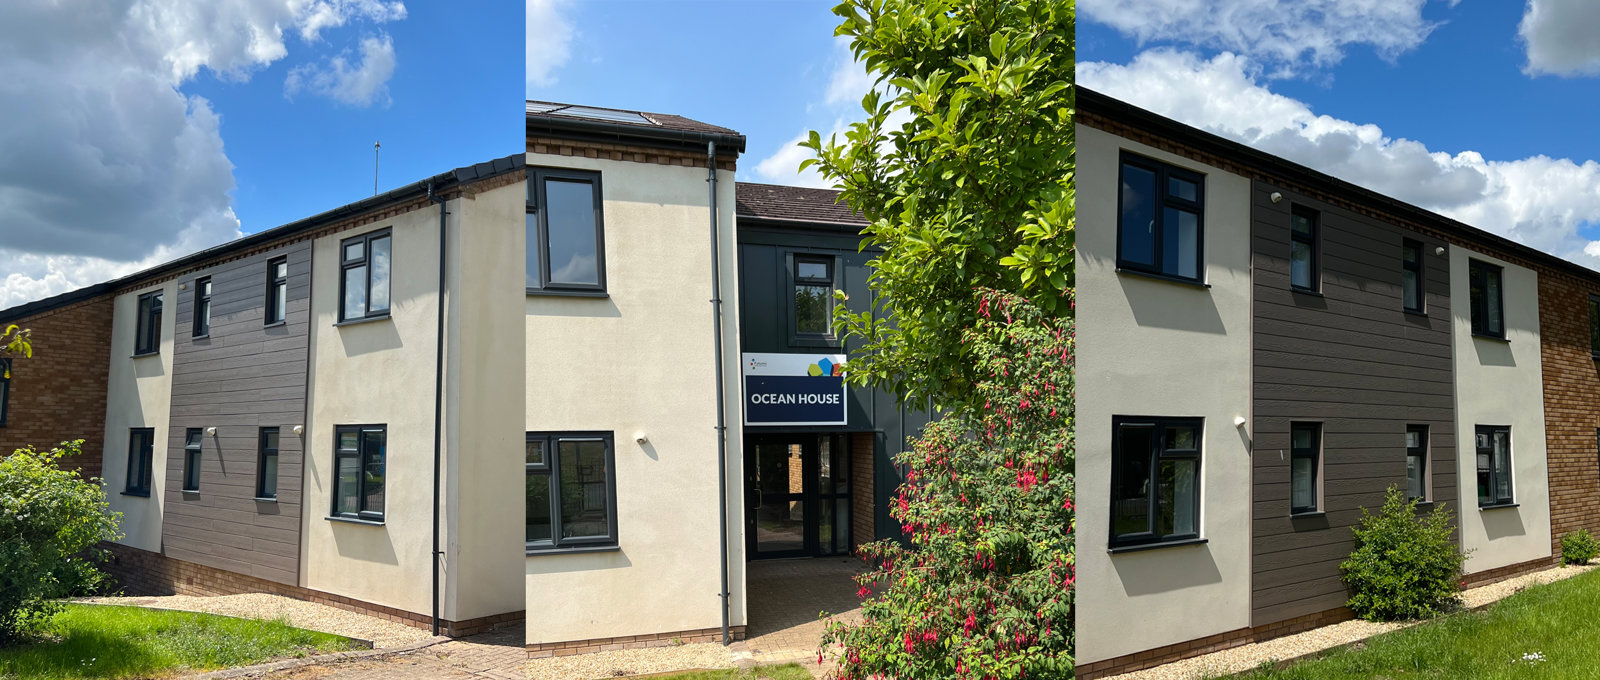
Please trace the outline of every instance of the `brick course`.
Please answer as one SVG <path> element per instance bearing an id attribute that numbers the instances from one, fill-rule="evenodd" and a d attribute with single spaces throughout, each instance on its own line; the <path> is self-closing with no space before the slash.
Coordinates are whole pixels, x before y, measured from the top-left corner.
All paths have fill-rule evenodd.
<path id="1" fill-rule="evenodd" d="M 80 469 L 85 478 L 101 476 L 102 468 L 113 298 L 107 294 L 10 322 L 32 331 L 33 358 L 13 358 L 6 426 L 0 426 L 0 456 L 23 447 L 48 448 L 64 440 L 83 439 L 82 454 L 62 461 L 63 467 Z"/>
<path id="2" fill-rule="evenodd" d="M 526 152 L 533 153 L 666 165 L 673 166 L 705 168 L 707 159 L 705 153 L 622 144 L 614 144 L 571 140 L 540 136 L 527 136 L 526 141 Z M 736 157 L 726 152 L 720 152 L 717 158 L 717 168 L 721 170 L 734 171 L 736 167 Z"/>
<path id="3" fill-rule="evenodd" d="M 868 431 L 851 434 L 851 472 L 852 476 L 851 523 L 852 547 L 876 540 L 874 493 L 874 472 L 876 457 L 876 434 Z"/>
<path id="4" fill-rule="evenodd" d="M 1539 305 L 1551 526 L 1552 552 L 1559 556 L 1562 535 L 1582 528 L 1600 536 L 1600 452 L 1596 429 L 1600 429 L 1600 364 L 1592 356 L 1590 344 L 1589 294 L 1600 294 L 1600 284 L 1539 271 Z"/>
<path id="5" fill-rule="evenodd" d="M 673 646 L 681 644 L 712 643 L 721 642 L 721 628 L 708 628 L 685 631 L 562 642 L 536 643 L 526 644 L 529 658 L 549 658 L 618 650 Z M 730 626 L 730 637 L 734 640 L 744 640 L 746 626 Z"/>

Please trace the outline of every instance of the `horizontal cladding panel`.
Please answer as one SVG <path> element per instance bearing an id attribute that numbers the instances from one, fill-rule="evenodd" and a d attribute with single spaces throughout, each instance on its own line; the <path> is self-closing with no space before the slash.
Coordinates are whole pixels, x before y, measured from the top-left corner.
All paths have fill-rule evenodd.
<path id="1" fill-rule="evenodd" d="M 1366 361 L 1378 364 L 1391 364 L 1445 372 L 1449 374 L 1451 367 L 1448 345 L 1438 347 L 1446 352 L 1443 356 L 1432 353 L 1424 354 L 1372 347 L 1368 345 L 1354 345 L 1329 341 L 1296 333 L 1285 335 L 1257 332 L 1253 336 L 1257 352 L 1276 352 L 1305 355 L 1309 358 L 1318 356 Z"/>

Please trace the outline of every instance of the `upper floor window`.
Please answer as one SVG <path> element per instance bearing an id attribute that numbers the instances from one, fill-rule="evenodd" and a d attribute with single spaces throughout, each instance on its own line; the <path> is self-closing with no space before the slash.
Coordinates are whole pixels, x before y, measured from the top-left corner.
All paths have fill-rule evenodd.
<path id="1" fill-rule="evenodd" d="M 1471 329 L 1474 334 L 1503 339 L 1506 337 L 1503 315 L 1503 267 L 1476 260 L 1469 260 L 1469 291 L 1471 314 Z"/>
<path id="2" fill-rule="evenodd" d="M 212 292 L 212 286 L 210 277 L 203 277 L 196 280 L 194 284 L 194 302 L 192 328 L 192 337 L 201 337 L 209 335 Z"/>
<path id="3" fill-rule="evenodd" d="M 128 462 L 124 494 L 150 496 L 154 439 L 154 428 L 131 428 L 128 452 Z"/>
<path id="4" fill-rule="evenodd" d="M 797 336 L 832 338 L 831 323 L 833 306 L 834 276 L 834 258 L 829 256 L 794 255 L 793 262 L 794 302 L 794 326 Z"/>
<path id="5" fill-rule="evenodd" d="M 0 358 L 0 426 L 5 426 L 7 422 L 9 403 L 9 393 L 11 378 L 11 372 L 12 364 L 11 359 L 5 358 Z"/>
<path id="6" fill-rule="evenodd" d="M 203 430 L 198 428 L 187 428 L 186 433 L 182 491 L 195 492 L 199 491 L 202 453 Z"/>
<path id="7" fill-rule="evenodd" d="M 1488 507 L 1512 504 L 1513 500 L 1510 426 L 1490 426 L 1478 425 L 1475 429 L 1475 443 L 1478 497 L 1479 507 Z"/>
<path id="8" fill-rule="evenodd" d="M 1127 153 L 1121 156 L 1117 264 L 1119 268 L 1194 281 L 1200 281 L 1203 244 L 1204 175 Z"/>
<path id="9" fill-rule="evenodd" d="M 1297 422 L 1291 424 L 1291 513 L 1295 514 L 1317 512 L 1320 508 L 1320 492 L 1319 477 L 1322 443 L 1320 423 Z"/>
<path id="10" fill-rule="evenodd" d="M 153 354 L 159 352 L 160 344 L 163 294 L 160 290 L 139 295 L 137 306 L 136 336 L 134 354 L 139 355 Z"/>
<path id="11" fill-rule="evenodd" d="M 1410 312 L 1425 313 L 1425 289 L 1422 246 L 1420 242 L 1409 239 L 1403 239 L 1402 248 L 1402 293 L 1404 310 Z"/>
<path id="12" fill-rule="evenodd" d="M 341 241 L 341 290 L 340 321 L 345 321 L 387 316 L 390 310 L 391 254 L 391 233 L 389 229 L 383 229 Z"/>
<path id="13" fill-rule="evenodd" d="M 1407 498 L 1422 501 L 1427 500 L 1427 483 L 1428 425 L 1408 425 L 1406 432 L 1406 456 Z"/>
<path id="14" fill-rule="evenodd" d="M 1112 481 L 1111 544 L 1115 546 L 1197 538 L 1200 512 L 1200 465 L 1202 420 L 1193 418 L 1151 418 L 1117 417 L 1113 419 L 1114 432 Z"/>
<path id="15" fill-rule="evenodd" d="M 268 261 L 268 280 L 266 294 L 265 315 L 264 324 L 269 325 L 284 323 L 286 319 L 286 313 L 288 278 L 288 270 L 287 257 L 278 257 Z"/>
<path id="16" fill-rule="evenodd" d="M 336 426 L 336 437 L 333 504 L 333 517 L 381 522 L 384 518 L 385 494 L 386 425 L 370 425 L 366 426 Z"/>
<path id="17" fill-rule="evenodd" d="M 527 206 L 526 287 L 530 292 L 553 291 L 604 292 L 606 287 L 601 182 L 600 173 L 559 169 L 530 169 L 526 200 Z"/>
<path id="18" fill-rule="evenodd" d="M 530 551 L 617 546 L 616 484 L 614 466 L 614 436 L 610 432 L 539 433 L 526 433 L 526 548 Z"/>
<path id="19" fill-rule="evenodd" d="M 1318 240 L 1319 216 L 1317 211 L 1297 205 L 1293 207 L 1291 216 L 1290 269 L 1291 286 L 1295 289 L 1310 292 L 1316 292 L 1320 289 L 1319 250 Z"/>
<path id="20" fill-rule="evenodd" d="M 1588 301 L 1589 325 L 1591 344 L 1591 353 L 1593 358 L 1600 359 L 1600 296 L 1591 295 Z"/>

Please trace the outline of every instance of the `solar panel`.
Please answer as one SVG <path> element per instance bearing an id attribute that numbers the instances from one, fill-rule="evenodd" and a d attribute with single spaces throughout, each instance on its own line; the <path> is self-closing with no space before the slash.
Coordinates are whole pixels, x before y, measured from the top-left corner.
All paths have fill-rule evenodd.
<path id="1" fill-rule="evenodd" d="M 551 113 L 559 115 L 617 122 L 651 125 L 655 124 L 640 113 L 596 108 L 581 106 L 570 106 Z"/>
<path id="2" fill-rule="evenodd" d="M 526 108 L 527 113 L 548 113 L 565 107 L 566 105 L 542 102 L 527 101 Z"/>

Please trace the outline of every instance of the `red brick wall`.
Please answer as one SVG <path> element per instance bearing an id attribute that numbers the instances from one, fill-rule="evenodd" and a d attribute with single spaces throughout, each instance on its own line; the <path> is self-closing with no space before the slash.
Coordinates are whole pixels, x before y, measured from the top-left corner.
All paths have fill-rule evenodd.
<path id="1" fill-rule="evenodd" d="M 1600 363 L 1591 357 L 1588 302 L 1590 293 L 1600 294 L 1600 285 L 1589 284 L 1545 270 L 1539 275 L 1539 305 L 1546 428 L 1548 474 L 1553 552 L 1559 556 L 1561 536 L 1582 527 L 1600 536 L 1600 450 L 1596 431 L 1600 426 Z"/>
<path id="2" fill-rule="evenodd" d="M 874 467 L 876 453 L 875 444 L 875 434 L 870 432 L 852 433 L 850 442 L 852 483 L 851 514 L 852 520 L 851 533 L 853 547 L 875 540 Z"/>
<path id="3" fill-rule="evenodd" d="M 63 441 L 82 438 L 84 455 L 62 461 L 65 467 L 80 469 L 87 478 L 101 476 L 113 297 L 104 295 L 13 322 L 32 331 L 33 358 L 14 358 L 6 426 L 0 427 L 0 456 L 27 445 L 45 449 Z"/>

